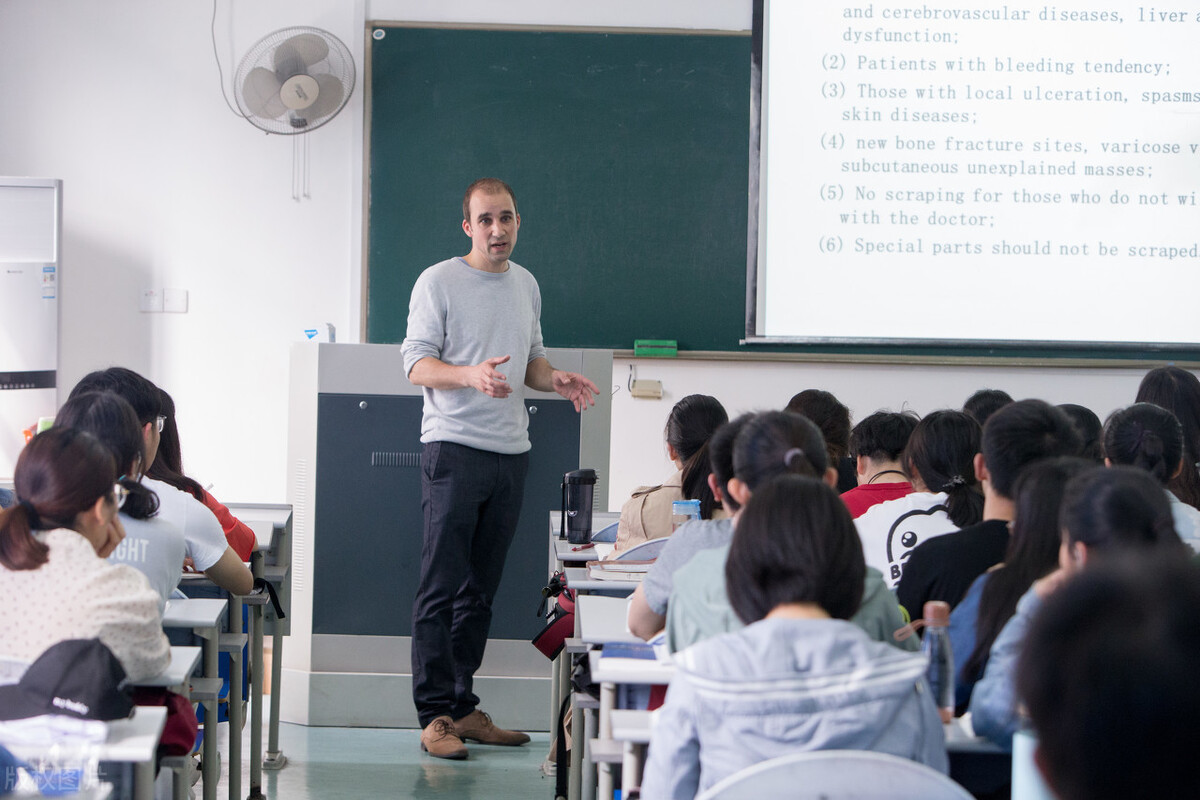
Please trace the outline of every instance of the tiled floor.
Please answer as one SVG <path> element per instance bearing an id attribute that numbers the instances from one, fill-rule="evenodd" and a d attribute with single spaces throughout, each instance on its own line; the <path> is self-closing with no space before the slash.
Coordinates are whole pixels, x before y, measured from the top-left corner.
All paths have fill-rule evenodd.
<path id="1" fill-rule="evenodd" d="M 404 729 L 334 728 L 308 727 L 284 723 L 280 726 L 280 749 L 289 761 L 281 771 L 263 771 L 263 795 L 274 800 L 350 800 L 424 798 L 550 798 L 553 794 L 553 778 L 543 777 L 540 767 L 549 749 L 549 734 L 533 734 L 530 744 L 513 748 L 469 744 L 470 758 L 457 762 L 431 758 L 419 749 L 419 731 Z M 248 737 L 246 732 L 243 763 L 242 798 L 249 796 Z M 223 777 L 217 795 L 223 800 L 228 797 L 228 782 Z M 221 750 L 227 753 L 227 742 L 222 737 Z"/>

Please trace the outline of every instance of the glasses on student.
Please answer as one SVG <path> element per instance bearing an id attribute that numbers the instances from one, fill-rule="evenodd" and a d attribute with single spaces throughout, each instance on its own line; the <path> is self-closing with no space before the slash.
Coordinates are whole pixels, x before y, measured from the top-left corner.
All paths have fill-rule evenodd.
<path id="1" fill-rule="evenodd" d="M 156 431 L 160 434 L 163 430 L 164 426 L 166 417 L 163 415 L 158 415 L 156 418 Z"/>
<path id="2" fill-rule="evenodd" d="M 117 508 L 120 509 L 125 502 L 129 493 L 128 489 L 119 480 L 114 485 L 113 492 Z"/>

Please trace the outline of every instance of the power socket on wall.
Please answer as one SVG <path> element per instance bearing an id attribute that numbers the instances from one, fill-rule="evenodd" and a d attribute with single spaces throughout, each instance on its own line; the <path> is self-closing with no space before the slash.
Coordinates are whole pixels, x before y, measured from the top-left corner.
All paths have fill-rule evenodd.
<path id="1" fill-rule="evenodd" d="M 162 289 L 148 288 L 141 291 L 139 297 L 139 311 L 146 313 L 161 313 L 164 309 L 164 302 Z"/>
<path id="2" fill-rule="evenodd" d="M 142 290 L 139 295 L 139 310 L 144 313 L 186 313 L 188 309 L 188 289 L 173 289 L 147 288 Z"/>

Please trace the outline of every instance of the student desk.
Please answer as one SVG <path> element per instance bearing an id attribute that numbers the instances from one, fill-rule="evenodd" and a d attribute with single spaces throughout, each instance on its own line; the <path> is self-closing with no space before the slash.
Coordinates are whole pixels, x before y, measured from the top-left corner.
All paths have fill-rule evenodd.
<path id="1" fill-rule="evenodd" d="M 218 655 L 220 646 L 220 626 L 229 604 L 226 599 L 189 598 L 168 600 L 163 617 L 163 628 L 180 628 L 193 630 L 203 640 L 204 680 L 192 682 L 205 709 L 206 728 L 203 743 L 202 768 L 204 800 L 215 800 L 219 773 L 217 754 L 216 722 L 218 714 L 218 696 L 221 684 L 219 673 Z M 230 754 L 231 772 L 235 763 L 240 764 L 240 747 L 239 752 Z"/>
<path id="2" fill-rule="evenodd" d="M 136 707 L 133 716 L 127 719 L 108 722 L 108 740 L 97 748 L 97 756 L 100 761 L 132 764 L 134 779 L 132 793 L 133 800 L 154 800 L 155 756 L 165 722 L 167 711 L 166 707 Z M 39 753 L 38 748 L 6 743 L 6 747 L 16 756 L 23 760 L 35 759 Z M 108 796 L 101 790 L 100 797 Z"/>
<path id="3" fill-rule="evenodd" d="M 260 668 L 251 671 L 250 724 L 250 793 L 252 797 L 261 795 L 262 769 L 281 769 L 288 761 L 279 748 L 279 733 L 282 665 L 283 661 L 283 636 L 289 633 L 289 621 L 278 619 L 266 598 L 255 598 L 250 606 L 250 657 Z M 290 614 L 293 510 L 291 504 L 228 504 L 229 510 L 255 532 L 257 543 L 251 558 L 251 569 L 255 577 L 265 578 L 275 588 L 285 614 Z M 263 645 L 264 633 L 268 628 L 272 638 L 271 688 L 267 753 L 265 759 L 262 754 Z"/>
<path id="4" fill-rule="evenodd" d="M 132 685 L 140 687 L 155 687 L 171 689 L 178 687 L 186 687 L 201 658 L 202 648 L 193 646 L 170 646 L 170 662 L 165 670 L 158 675 L 132 683 Z"/>
<path id="5" fill-rule="evenodd" d="M 641 580 L 599 580 L 590 577 L 586 567 L 565 567 L 564 572 L 568 586 L 580 594 L 599 592 L 617 594 L 627 597 L 633 593 L 640 584 Z"/>
<path id="6" fill-rule="evenodd" d="M 649 711 L 617 710 L 615 704 L 618 685 L 668 685 L 674 673 L 674 665 L 648 661 L 634 665 L 626 662 L 619 667 L 607 666 L 601 653 L 593 651 L 589 655 L 592 679 L 601 685 L 598 736 L 592 748 L 597 752 L 611 752 L 613 761 L 617 760 L 614 744 L 619 743 L 622 768 L 622 797 L 639 784 L 646 745 L 649 741 Z M 613 796 L 611 766 L 607 762 L 601 766 L 598 797 L 602 800 L 611 800 Z"/>
<path id="7" fill-rule="evenodd" d="M 615 685 L 605 686 L 597 676 L 595 671 L 599 653 L 593 649 L 588 655 L 593 681 L 601 684 L 598 736 L 592 737 L 595 726 L 590 710 L 576 705 L 572 723 L 572 741 L 582 743 L 582 747 L 573 747 L 571 779 L 572 798 L 579 797 L 588 800 L 597 784 L 591 771 L 592 762 L 602 758 L 598 781 L 601 798 L 611 798 L 612 777 L 608 761 L 612 758 L 607 749 L 612 737 L 607 727 L 607 711 L 611 711 L 615 696 Z M 583 594 L 576 597 L 576 631 L 579 639 L 589 649 L 611 642 L 635 642 L 640 640 L 628 631 L 626 625 L 626 611 L 628 602 L 626 598 Z"/>

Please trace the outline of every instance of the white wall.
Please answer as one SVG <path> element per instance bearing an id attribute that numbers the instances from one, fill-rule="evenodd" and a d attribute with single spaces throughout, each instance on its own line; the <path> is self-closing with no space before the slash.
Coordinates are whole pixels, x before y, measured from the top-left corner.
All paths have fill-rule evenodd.
<path id="1" fill-rule="evenodd" d="M 225 500 L 283 501 L 285 493 L 287 349 L 305 327 L 329 320 L 343 333 L 351 333 L 351 288 L 358 276 L 356 195 L 361 166 L 361 90 L 337 119 L 309 136 L 311 201 L 291 200 L 292 138 L 266 135 L 232 113 L 222 101 L 210 34 L 211 4 L 132 0 L 40 2 L 36 0 L 5 0 L 0 8 L 0 174 L 58 177 L 65 180 L 59 402 L 83 373 L 119 363 L 145 374 L 175 396 L 187 469 Z M 216 37 L 227 82 L 237 60 L 258 38 L 279 27 L 310 24 L 330 30 L 362 54 L 356 5 L 315 0 L 260 0 L 252 4 L 220 2 Z M 187 314 L 143 314 L 138 312 L 138 290 L 149 286 L 183 288 L 191 293 Z"/>
<path id="2" fill-rule="evenodd" d="M 65 179 L 60 400 L 86 371 L 120 363 L 142 372 L 176 396 L 187 469 L 226 500 L 284 501 L 285 492 L 287 349 L 305 327 L 332 321 L 341 341 L 356 341 L 360 324 L 362 230 L 362 34 L 366 20 L 745 29 L 750 27 L 750 0 L 617 0 L 589 4 L 551 0 L 355 0 L 257 0 L 253 3 L 218 2 L 216 37 L 227 84 L 240 56 L 266 32 L 292 25 L 316 25 L 345 40 L 359 65 L 359 85 L 340 117 L 309 136 L 311 200 L 296 204 L 291 197 L 292 140 L 263 134 L 228 111 L 220 93 L 210 34 L 211 4 L 129 0 L 2 0 L 0 9 L 0 174 L 58 177 Z M 614 397 L 611 501 L 615 507 L 639 483 L 656 482 L 669 472 L 660 437 L 670 404 L 689 392 L 711 392 L 735 411 L 780 406 L 797 390 L 815 385 L 837 393 L 857 415 L 907 402 L 918 411 L 957 405 L 979 386 L 992 385 L 1023 395 L 1089 404 L 1100 414 L 1131 400 L 1140 370 L 1053 370 L 642 361 L 639 375 L 663 380 L 668 394 L 660 401 L 632 400 L 622 388 Z M 138 290 L 148 286 L 189 289 L 191 309 L 184 315 L 138 313 Z M 623 388 L 629 362 L 617 361 L 614 382 Z"/>
<path id="3" fill-rule="evenodd" d="M 230 112 L 221 96 L 210 36 L 211 4 L 137 0 L 2 0 L 0 15 L 0 174 L 57 177 L 65 180 L 59 403 L 84 373 L 118 363 L 140 371 L 172 393 L 178 406 L 186 468 L 224 500 L 284 501 L 285 495 L 287 349 L 306 327 L 332 321 L 341 341 L 357 341 L 360 324 L 362 195 L 362 31 L 366 19 L 532 24 L 668 26 L 745 29 L 750 23 L 749 0 L 651 3 L 623 0 L 599 4 L 563 3 L 556 0 L 336 2 L 332 0 L 257 0 L 253 3 L 217 2 L 216 40 L 227 83 L 242 54 L 262 36 L 279 27 L 309 24 L 329 30 L 349 45 L 359 66 L 359 85 L 339 118 L 309 135 L 311 201 L 291 200 L 292 143 L 290 137 L 266 136 Z M 188 314 L 141 314 L 137 304 L 140 289 L 153 286 L 189 289 Z"/>
<path id="4" fill-rule="evenodd" d="M 804 363 L 720 362 L 682 360 L 615 359 L 613 370 L 613 423 L 609 507 L 617 510 L 637 485 L 655 483 L 670 475 L 673 469 L 666 457 L 662 436 L 666 418 L 675 402 L 690 393 L 710 394 L 722 402 L 731 418 L 743 412 L 782 408 L 796 392 L 815 387 L 830 391 L 849 407 L 854 421 L 881 409 L 910 409 L 922 414 L 941 408 L 959 408 L 972 393 L 981 388 L 1003 389 L 1017 399 L 1036 397 L 1052 403 L 1077 403 L 1093 409 L 1103 421 L 1111 411 L 1132 403 L 1146 366 L 1119 368 L 956 366 Z M 660 401 L 632 398 L 626 388 L 631 364 L 635 367 L 638 379 L 662 380 L 665 394 Z"/>

